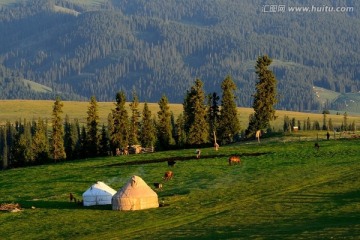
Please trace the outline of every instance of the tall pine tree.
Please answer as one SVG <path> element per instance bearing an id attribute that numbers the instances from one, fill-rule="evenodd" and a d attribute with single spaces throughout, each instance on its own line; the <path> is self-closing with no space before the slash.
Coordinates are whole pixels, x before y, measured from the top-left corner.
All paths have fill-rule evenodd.
<path id="1" fill-rule="evenodd" d="M 150 111 L 147 103 L 145 102 L 142 113 L 142 118 L 140 135 L 141 143 L 143 147 L 154 147 L 154 145 L 156 141 L 156 131 L 152 117 L 152 115 L 151 111 Z"/>
<path id="2" fill-rule="evenodd" d="M 240 124 L 237 113 L 237 107 L 235 97 L 236 86 L 231 77 L 232 76 L 227 76 L 223 81 L 221 86 L 222 90 L 222 97 L 221 104 L 220 117 L 218 125 L 218 132 L 219 140 L 223 143 L 229 143 L 234 141 L 234 137 L 239 133 L 240 129 Z"/>
<path id="3" fill-rule="evenodd" d="M 186 97 L 184 101 L 184 106 L 185 128 L 187 131 L 187 142 L 192 145 L 200 145 L 209 142 L 209 126 L 207 120 L 207 115 L 205 103 L 205 94 L 203 90 L 203 84 L 200 79 L 196 79 L 195 83 L 187 93 Z"/>
<path id="4" fill-rule="evenodd" d="M 116 102 L 115 109 L 112 110 L 113 121 L 112 122 L 113 126 L 112 127 L 112 131 L 110 136 L 111 142 L 111 146 L 113 146 L 116 148 L 120 148 L 124 149 L 128 147 L 129 141 L 129 122 L 128 113 L 125 107 L 126 101 L 126 97 L 124 91 L 123 91 L 116 93 Z"/>
<path id="5" fill-rule="evenodd" d="M 53 107 L 52 118 L 52 148 L 51 146 L 53 160 L 56 162 L 60 160 L 66 159 L 66 153 L 65 151 L 63 138 L 64 134 L 63 123 L 62 117 L 63 109 L 62 111 L 63 104 L 60 99 L 60 98 L 57 97 Z"/>
<path id="6" fill-rule="evenodd" d="M 175 142 L 172 135 L 171 120 L 171 114 L 167 97 L 163 95 L 158 104 L 159 104 L 160 111 L 158 111 L 157 116 L 158 114 L 157 133 L 157 139 L 158 147 L 161 149 L 169 149 L 172 144 L 173 146 Z"/>
<path id="7" fill-rule="evenodd" d="M 277 102 L 277 95 L 276 86 L 277 82 L 275 76 L 272 71 L 268 69 L 272 61 L 268 56 L 265 55 L 258 57 L 255 68 L 258 79 L 255 86 L 256 90 L 255 94 L 253 95 L 254 99 L 253 105 L 254 113 L 253 117 L 249 123 L 248 130 L 248 135 L 252 135 L 258 130 L 266 129 L 270 127 L 270 121 L 276 119 L 275 112 L 275 105 Z"/>
<path id="8" fill-rule="evenodd" d="M 139 99 L 134 89 L 132 93 L 133 99 L 131 103 L 130 102 L 131 115 L 130 120 L 129 139 L 129 144 L 132 145 L 136 145 L 139 143 L 139 139 L 140 124 L 140 120 L 139 103 Z"/>
<path id="9" fill-rule="evenodd" d="M 90 104 L 88 108 L 87 115 L 87 149 L 88 147 L 87 152 L 89 157 L 95 157 L 98 155 L 99 141 L 99 130 L 98 132 L 99 124 L 99 120 L 98 107 L 97 102 L 95 96 L 92 96 L 90 100 Z"/>
<path id="10" fill-rule="evenodd" d="M 49 148 L 47 136 L 47 125 L 43 120 L 39 118 L 37 123 L 36 125 L 35 132 L 32 138 L 32 143 L 31 148 L 32 146 L 33 161 L 37 164 L 41 164 L 47 162 L 49 158 Z"/>
<path id="11" fill-rule="evenodd" d="M 213 93 L 208 95 L 208 116 L 209 128 L 210 136 L 212 136 L 211 142 L 212 141 L 215 143 L 213 144 L 217 143 L 216 136 L 217 136 L 217 132 L 220 116 L 220 109 L 218 101 L 219 103 L 220 98 L 217 94 L 216 92 Z"/>

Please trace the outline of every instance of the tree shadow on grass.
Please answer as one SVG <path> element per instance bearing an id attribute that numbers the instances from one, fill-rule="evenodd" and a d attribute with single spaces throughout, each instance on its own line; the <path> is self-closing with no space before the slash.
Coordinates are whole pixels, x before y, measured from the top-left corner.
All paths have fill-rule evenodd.
<path id="1" fill-rule="evenodd" d="M 87 206 L 83 206 L 82 203 L 69 202 L 65 201 L 54 201 L 34 200 L 26 200 L 28 201 L 23 201 L 19 202 L 21 208 L 25 209 L 35 209 L 33 210 L 40 209 L 70 209 L 77 210 L 79 209 L 84 210 L 82 209 L 89 210 L 112 210 L 112 205 L 107 205 Z"/>
<path id="2" fill-rule="evenodd" d="M 194 156 L 189 156 L 169 157 L 164 158 L 149 160 L 139 160 L 126 162 L 111 164 L 107 166 L 113 167 L 111 166 L 114 166 L 135 165 L 149 164 L 172 161 L 188 161 L 193 160 L 200 161 L 205 159 L 222 158 L 227 158 L 232 155 L 237 155 L 241 157 L 246 156 L 259 156 L 273 153 L 271 152 L 259 152 L 257 153 L 243 153 L 239 154 L 235 153 L 231 154 L 225 154 L 207 155 L 203 155 L 198 159 Z"/>

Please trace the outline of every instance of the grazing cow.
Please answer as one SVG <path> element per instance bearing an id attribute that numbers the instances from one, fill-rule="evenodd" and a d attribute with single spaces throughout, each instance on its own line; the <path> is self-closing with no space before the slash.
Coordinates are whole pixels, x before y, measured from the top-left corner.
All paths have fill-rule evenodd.
<path id="1" fill-rule="evenodd" d="M 124 148 L 123 150 L 122 148 L 122 155 L 129 155 L 129 151 L 128 148 Z"/>
<path id="2" fill-rule="evenodd" d="M 74 197 L 72 193 L 71 194 L 70 192 L 69 197 L 71 203 L 74 199 Z"/>
<path id="3" fill-rule="evenodd" d="M 168 160 L 168 165 L 169 167 L 173 167 L 174 166 L 176 162 L 173 160 Z"/>
<path id="4" fill-rule="evenodd" d="M 164 180 L 169 180 L 173 178 L 173 172 L 171 171 L 166 171 L 164 175 Z"/>
<path id="5" fill-rule="evenodd" d="M 316 150 L 319 150 L 320 146 L 318 143 L 315 143 L 314 146 Z"/>
<path id="6" fill-rule="evenodd" d="M 201 154 L 201 150 L 200 149 L 196 149 L 195 154 L 196 152 L 196 158 L 199 159 Z"/>
<path id="7" fill-rule="evenodd" d="M 228 161 L 229 163 L 229 165 L 236 164 L 240 164 L 241 162 L 241 160 L 239 156 L 233 155 L 234 156 L 230 156 Z"/>
<path id="8" fill-rule="evenodd" d="M 154 183 L 154 187 L 157 189 L 161 190 L 162 188 L 162 184 L 160 183 Z"/>

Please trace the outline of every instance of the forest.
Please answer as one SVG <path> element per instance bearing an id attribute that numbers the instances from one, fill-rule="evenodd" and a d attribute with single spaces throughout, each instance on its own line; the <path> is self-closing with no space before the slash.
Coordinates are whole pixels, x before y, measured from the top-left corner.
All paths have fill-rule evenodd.
<path id="1" fill-rule="evenodd" d="M 186 93 L 183 102 L 183 111 L 177 116 L 170 110 L 168 98 L 164 94 L 158 102 L 159 110 L 155 113 L 150 111 L 145 101 L 141 110 L 136 91 L 133 91 L 131 100 L 126 98 L 124 91 L 116 93 L 114 108 L 108 113 L 107 123 L 100 123 L 99 118 L 98 103 L 95 96 L 91 96 L 87 110 L 86 122 L 81 124 L 77 118 L 72 119 L 67 113 L 63 119 L 63 104 L 60 98 L 55 99 L 50 119 L 37 118 L 30 121 L 25 119 L 19 119 L 14 122 L 8 121 L 0 127 L 0 169 L 5 169 L 99 157 L 121 155 L 131 153 L 143 153 L 175 149 L 213 147 L 217 148 L 232 143 L 254 139 L 254 132 L 261 129 L 262 135 L 268 138 L 279 133 L 291 133 L 295 127 L 303 132 L 324 130 L 328 132 L 345 131 L 356 132 L 356 121 L 350 121 L 345 111 L 341 125 L 334 124 L 331 117 L 327 117 L 329 111 L 323 111 L 322 124 L 317 120 L 311 121 L 309 117 L 302 121 L 294 117 L 284 116 L 282 129 L 276 129 L 269 123 L 270 117 L 264 116 L 263 110 L 257 118 L 255 100 L 254 105 L 255 114 L 251 117 L 248 126 L 240 126 L 238 111 L 235 101 L 236 85 L 228 75 L 222 82 L 221 86 L 222 92 L 221 97 L 215 93 L 207 95 L 204 91 L 202 81 L 197 79 Z M 257 95 L 263 95 L 267 88 L 257 90 Z M 269 113 L 273 114 L 272 107 L 268 105 Z M 257 85 L 267 85 L 259 81 Z M 129 110 L 124 106 L 129 103 Z"/>
<path id="2" fill-rule="evenodd" d="M 320 103 L 313 90 L 314 86 L 342 93 L 358 94 L 360 90 L 359 50 L 360 30 L 359 17 L 360 1 L 317 1 L 295 0 L 287 1 L 287 6 L 351 6 L 355 11 L 344 13 L 299 13 L 287 12 L 267 13 L 263 11 L 264 1 L 203 0 L 185 1 L 170 1 L 166 0 L 152 1 L 141 0 L 101 1 L 51 0 L 13 1 L 0 7 L 0 99 L 54 99 L 58 96 L 65 100 L 85 100 L 95 95 L 98 101 L 112 101 L 114 91 L 124 91 L 127 98 L 131 98 L 132 91 L 136 90 L 140 101 L 155 102 L 165 93 L 172 103 L 182 103 L 184 93 L 196 78 L 202 79 L 205 91 L 210 93 L 219 90 L 224 76 L 231 75 L 237 87 L 236 98 L 238 106 L 250 107 L 253 101 L 252 96 L 255 88 L 256 76 L 254 67 L 257 56 L 268 54 L 274 61 L 271 67 L 277 77 L 279 99 L 276 109 L 299 111 L 321 111 L 325 109 L 341 109 L 346 103 L 337 101 Z M 40 84 L 51 90 L 39 91 L 28 82 Z"/>

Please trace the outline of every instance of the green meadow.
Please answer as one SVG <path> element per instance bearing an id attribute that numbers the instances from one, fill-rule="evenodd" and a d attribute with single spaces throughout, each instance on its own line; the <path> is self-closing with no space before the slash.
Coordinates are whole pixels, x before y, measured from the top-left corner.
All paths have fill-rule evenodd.
<path id="1" fill-rule="evenodd" d="M 315 150 L 313 141 L 303 141 L 299 137 L 287 142 L 285 136 L 281 141 L 268 138 L 258 143 L 254 141 L 242 142 L 220 147 L 219 151 L 209 148 L 204 148 L 200 159 L 195 159 L 195 149 L 188 149 L 135 155 L 79 160 L 25 168 L 12 169 L 0 172 L 0 203 L 20 203 L 22 211 L 14 213 L 0 211 L 0 239 L 249 239 L 357 239 L 360 234 L 360 160 L 359 149 L 360 139 L 319 140 L 320 150 Z M 79 199 L 86 189 L 97 181 L 102 181 L 116 190 L 120 189 L 133 174 L 139 176 L 152 187 L 154 182 L 163 182 L 163 191 L 157 191 L 160 203 L 164 203 L 164 207 L 137 211 L 113 211 L 110 206 L 84 207 L 68 200 L 70 191 Z M 241 156 L 242 164 L 229 166 L 227 159 L 233 153 Z M 166 182 L 162 181 L 163 173 L 168 170 L 174 171 L 174 178 Z M 168 167 L 166 160 L 170 158 L 177 162 L 173 168 Z"/>

